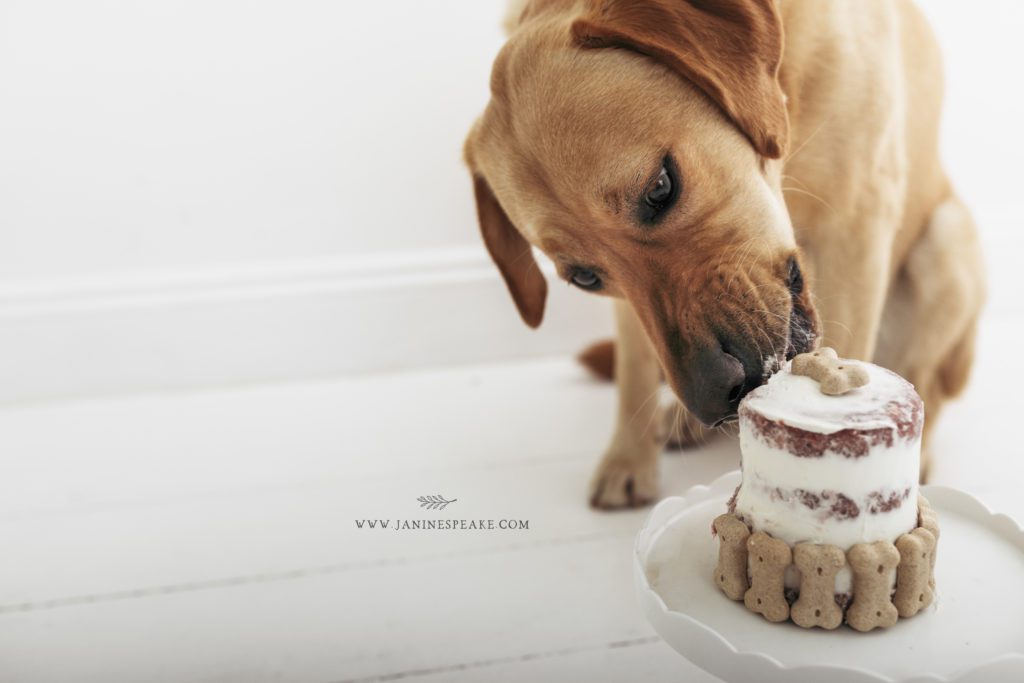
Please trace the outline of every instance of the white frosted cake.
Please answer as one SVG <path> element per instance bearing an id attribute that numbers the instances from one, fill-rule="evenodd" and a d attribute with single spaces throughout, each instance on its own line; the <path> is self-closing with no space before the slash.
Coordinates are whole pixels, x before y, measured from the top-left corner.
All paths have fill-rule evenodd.
<path id="1" fill-rule="evenodd" d="M 778 584 L 790 606 L 799 598 L 801 584 L 797 547 L 835 547 L 834 586 L 819 586 L 821 594 L 830 587 L 840 611 L 844 612 L 855 596 L 855 583 L 849 553 L 856 546 L 878 545 L 883 551 L 920 527 L 918 484 L 920 465 L 920 443 L 924 417 L 923 403 L 911 384 L 893 372 L 872 364 L 838 360 L 828 348 L 796 360 L 828 364 L 829 380 L 855 369 L 858 382 L 835 392 L 827 390 L 824 376 L 793 372 L 793 362 L 788 363 L 764 385 L 751 392 L 739 405 L 742 482 L 728 505 L 728 513 L 740 521 L 740 536 L 759 536 L 791 551 L 790 560 L 779 554 Z M 734 600 L 745 591 L 763 557 L 752 545 L 748 578 L 733 577 L 733 586 L 719 567 L 717 581 Z M 897 561 L 878 567 L 876 593 L 888 595 L 897 584 Z M 751 607 L 748 596 L 748 608 L 762 612 L 760 599 Z M 775 607 L 779 617 L 785 611 L 780 604 Z M 811 623 L 833 629 L 836 624 Z M 735 549 L 746 559 L 746 548 Z M 934 555 L 934 538 L 928 551 Z"/>
<path id="2" fill-rule="evenodd" d="M 792 545 L 803 542 L 834 545 L 845 551 L 855 544 L 882 540 L 892 542 L 917 526 L 917 503 L 923 404 L 912 385 L 898 375 L 876 365 L 862 364 L 871 379 L 867 385 L 839 396 L 824 396 L 814 378 L 792 374 L 790 362 L 766 384 L 749 393 L 739 409 L 742 482 L 735 499 L 734 512 L 755 531 L 763 531 Z M 837 594 L 849 592 L 849 568 L 837 575 Z M 789 571 L 787 586 L 795 587 L 798 579 Z"/>

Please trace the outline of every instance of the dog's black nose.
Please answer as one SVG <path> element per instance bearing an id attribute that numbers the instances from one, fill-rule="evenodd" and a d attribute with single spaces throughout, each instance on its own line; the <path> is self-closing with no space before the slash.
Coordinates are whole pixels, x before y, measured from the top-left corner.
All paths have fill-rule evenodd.
<path id="1" fill-rule="evenodd" d="M 687 407 L 700 421 L 709 426 L 716 426 L 726 419 L 735 415 L 740 401 L 753 386 L 748 386 L 744 365 L 738 358 L 721 348 L 706 348 L 696 355 L 695 362 L 683 389 Z"/>

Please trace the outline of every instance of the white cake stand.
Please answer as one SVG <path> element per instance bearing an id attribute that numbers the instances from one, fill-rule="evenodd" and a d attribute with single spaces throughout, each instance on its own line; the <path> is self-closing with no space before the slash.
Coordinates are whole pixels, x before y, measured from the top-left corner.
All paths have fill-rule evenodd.
<path id="1" fill-rule="evenodd" d="M 659 634 L 678 652 L 704 670 L 729 682 L 800 683 L 891 683 L 1024 681 L 1024 531 L 1006 515 L 994 514 L 969 494 L 942 486 L 921 487 L 939 517 L 941 534 L 936 565 L 937 601 L 926 610 L 889 628 L 862 634 L 844 626 L 834 631 L 806 630 L 789 623 L 772 624 L 725 597 L 712 581 L 717 549 L 710 532 L 711 521 L 725 510 L 726 502 L 741 479 L 737 470 L 721 477 L 708 486 L 693 486 L 684 496 L 665 499 L 654 508 L 637 538 L 635 549 L 635 583 L 641 607 Z"/>

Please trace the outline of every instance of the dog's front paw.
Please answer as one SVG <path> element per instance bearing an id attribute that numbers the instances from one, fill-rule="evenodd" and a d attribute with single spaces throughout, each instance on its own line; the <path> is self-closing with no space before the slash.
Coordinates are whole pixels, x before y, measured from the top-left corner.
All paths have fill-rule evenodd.
<path id="1" fill-rule="evenodd" d="M 657 459 L 649 457 L 643 458 L 611 452 L 604 457 L 595 472 L 591 482 L 590 493 L 590 506 L 600 509 L 613 509 L 644 506 L 656 501 L 658 491 L 658 482 Z"/>

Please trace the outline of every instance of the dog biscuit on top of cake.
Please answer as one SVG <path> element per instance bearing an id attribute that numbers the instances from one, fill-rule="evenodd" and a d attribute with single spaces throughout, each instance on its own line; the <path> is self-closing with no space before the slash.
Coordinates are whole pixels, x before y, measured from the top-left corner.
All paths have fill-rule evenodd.
<path id="1" fill-rule="evenodd" d="M 816 351 L 800 354 L 793 359 L 792 366 L 793 374 L 810 377 L 819 383 L 821 392 L 828 395 L 840 395 L 869 383 L 870 377 L 867 371 L 860 364 L 839 359 L 836 351 L 829 347 L 822 347 Z"/>

